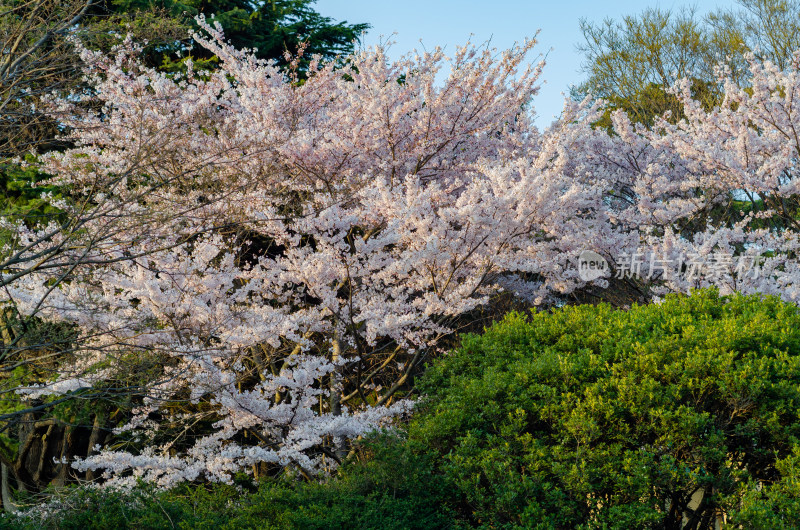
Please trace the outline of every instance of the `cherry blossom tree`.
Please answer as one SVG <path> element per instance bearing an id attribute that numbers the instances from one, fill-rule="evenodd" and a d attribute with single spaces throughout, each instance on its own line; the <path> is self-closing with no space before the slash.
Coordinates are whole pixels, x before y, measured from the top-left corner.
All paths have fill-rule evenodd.
<path id="1" fill-rule="evenodd" d="M 800 89 L 797 56 L 785 71 L 749 56 L 748 87 L 740 88 L 722 67 L 718 70 L 719 82 L 724 89 L 721 106 L 706 111 L 692 96 L 690 82 L 684 79 L 671 89 L 681 102 L 687 118 L 672 125 L 667 115 L 649 129 L 632 123 L 622 111 L 613 116 L 614 134 L 601 140 L 606 144 L 598 148 L 597 162 L 607 168 L 606 176 L 613 189 L 609 198 L 610 214 L 625 231 L 638 236 L 635 247 L 626 247 L 628 273 L 632 255 L 636 254 L 647 272 L 643 285 L 652 295 L 670 291 L 687 292 L 692 288 L 716 286 L 724 293 L 739 292 L 772 294 L 797 302 L 798 186 L 797 164 L 800 147 L 796 133 L 799 124 L 795 100 Z M 620 251 L 615 258 L 626 258 Z"/>
<path id="2" fill-rule="evenodd" d="M 106 470 L 107 484 L 126 484 L 140 478 L 165 486 L 200 478 L 225 482 L 239 469 L 257 473 L 274 464 L 308 475 L 331 470 L 348 455 L 348 442 L 411 410 L 410 377 L 463 317 L 506 289 L 542 305 L 585 285 L 571 264 L 588 243 L 609 253 L 631 237 L 616 229 L 607 213 L 604 174 L 595 170 L 587 156 L 600 141 L 589 125 L 598 116 L 591 103 L 567 104 L 560 120 L 542 132 L 534 128 L 529 107 L 543 63 L 526 66 L 534 40 L 502 52 L 468 44 L 449 58 L 440 49 L 390 62 L 383 46 L 357 52 L 341 69 L 312 58 L 306 80 L 226 44 L 221 30 L 199 20 L 204 33 L 194 38 L 220 59 L 220 70 L 172 77 L 140 65 L 134 44 L 125 41 L 111 57 L 83 51 L 93 92 L 53 102 L 50 110 L 69 132 L 72 149 L 43 157 L 43 167 L 74 199 L 60 204 L 67 219 L 81 219 L 78 225 L 6 226 L 16 236 L 3 270 L 4 298 L 21 314 L 67 323 L 79 330 L 70 357 L 47 384 L 16 389 L 30 399 L 133 391 L 136 397 L 131 418 L 117 430 L 121 444 L 73 462 L 76 470 Z"/>

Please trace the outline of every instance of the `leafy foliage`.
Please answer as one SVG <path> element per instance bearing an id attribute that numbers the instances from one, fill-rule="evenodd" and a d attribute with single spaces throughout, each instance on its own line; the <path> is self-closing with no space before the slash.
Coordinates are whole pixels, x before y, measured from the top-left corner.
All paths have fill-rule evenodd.
<path id="1" fill-rule="evenodd" d="M 0 522 L 4 527 L 20 529 L 131 529 L 206 528 L 210 529 L 263 528 L 293 528 L 316 529 L 341 528 L 388 529 L 425 529 L 450 527 L 454 517 L 443 501 L 449 494 L 441 476 L 432 475 L 433 466 L 429 456 L 408 451 L 399 439 L 389 436 L 379 436 L 365 445 L 364 452 L 370 456 L 369 460 L 343 467 L 339 478 L 321 484 L 296 481 L 288 478 L 260 482 L 256 487 L 249 480 L 233 485 L 186 485 L 167 491 L 158 492 L 144 485 L 127 491 L 74 490 L 55 503 L 38 508 L 20 517 L 8 516 Z"/>
<path id="2" fill-rule="evenodd" d="M 20 218 L 24 218 L 33 224 L 42 219 L 49 219 L 58 214 L 58 210 L 50 204 L 49 197 L 60 199 L 57 187 L 39 183 L 50 178 L 38 171 L 35 165 L 23 167 L 17 164 L 6 164 L 0 167 L 0 188 L 2 192 L 0 196 L 0 209 L 4 216 Z M 30 156 L 26 158 L 30 163 L 36 160 Z"/>
<path id="3" fill-rule="evenodd" d="M 578 306 L 530 316 L 514 313 L 481 336 L 466 337 L 462 348 L 430 368 L 420 388 L 428 396 L 426 410 L 412 425 L 409 437 L 435 453 L 437 466 L 456 486 L 463 514 L 476 524 L 491 527 L 544 527 L 677 528 L 684 517 L 701 528 L 712 527 L 716 516 L 724 514 L 759 527 L 767 521 L 787 527 L 797 523 L 796 491 L 800 425 L 800 314 L 795 306 L 759 296 L 725 298 L 710 290 L 687 297 L 670 296 L 662 304 L 615 311 L 606 306 Z"/>
<path id="4" fill-rule="evenodd" d="M 793 53 L 800 45 L 800 2 L 793 0 L 738 0 L 736 8 L 720 9 L 702 16 L 693 8 L 671 10 L 648 8 L 637 14 L 627 15 L 617 20 L 607 19 L 599 23 L 583 19 L 580 26 L 585 40 L 579 48 L 585 57 L 583 69 L 587 76 L 585 81 L 573 89 L 574 95 L 580 97 L 591 94 L 607 101 L 605 117 L 597 124 L 611 131 L 609 116 L 614 110 L 624 110 L 634 122 L 652 126 L 655 118 L 669 111 L 672 122 L 682 119 L 682 103 L 669 90 L 680 79 L 690 79 L 694 98 L 707 109 L 720 103 L 723 89 L 716 67 L 721 64 L 735 83 L 743 87 L 747 86 L 749 77 L 747 55 L 753 52 L 760 61 L 772 61 L 782 71 L 792 64 Z"/>
<path id="5" fill-rule="evenodd" d="M 302 45 L 308 56 L 319 54 L 325 61 L 352 54 L 354 43 L 370 25 L 363 23 L 350 24 L 345 21 L 337 22 L 316 12 L 312 7 L 316 0 L 198 0 L 110 0 L 105 3 L 106 12 L 122 13 L 147 12 L 157 8 L 194 29 L 198 29 L 193 19 L 199 15 L 206 15 L 209 20 L 220 23 L 232 45 L 239 49 L 253 49 L 259 58 L 275 60 L 286 66 L 285 53 L 295 55 Z M 186 57 L 206 66 L 217 59 L 197 42 L 180 40 L 161 49 L 161 68 L 167 70 L 181 69 Z M 308 63 L 304 61 L 300 66 L 303 70 Z"/>

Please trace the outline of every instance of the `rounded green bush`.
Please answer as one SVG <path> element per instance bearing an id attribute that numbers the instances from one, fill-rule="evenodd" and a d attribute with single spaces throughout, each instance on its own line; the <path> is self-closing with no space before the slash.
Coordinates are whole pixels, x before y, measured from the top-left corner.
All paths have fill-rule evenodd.
<path id="1" fill-rule="evenodd" d="M 720 297 L 716 291 L 701 291 L 689 296 L 669 296 L 664 302 L 620 311 L 604 306 L 577 306 L 532 315 L 512 314 L 480 336 L 465 337 L 462 347 L 430 368 L 420 387 L 428 402 L 410 428 L 410 439 L 438 455 L 437 468 L 455 487 L 460 514 L 470 526 L 537 528 L 714 528 L 715 523 L 740 523 L 747 527 L 800 527 L 800 503 L 797 499 L 800 455 L 800 319 L 797 307 L 772 298 L 749 296 Z"/>

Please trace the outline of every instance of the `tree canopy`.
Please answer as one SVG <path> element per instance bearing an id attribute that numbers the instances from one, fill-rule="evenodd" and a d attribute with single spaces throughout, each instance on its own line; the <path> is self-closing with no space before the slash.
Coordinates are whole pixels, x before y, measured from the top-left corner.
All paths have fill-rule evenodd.
<path id="1" fill-rule="evenodd" d="M 322 15 L 313 9 L 314 0 L 105 0 L 103 11 L 114 14 L 144 12 L 154 9 L 160 9 L 196 30 L 198 28 L 193 18 L 201 14 L 221 24 L 230 43 L 237 48 L 255 50 L 258 58 L 273 59 L 283 64 L 285 53 L 295 54 L 302 42 L 306 55 L 320 54 L 327 61 L 353 52 L 353 44 L 370 25 L 365 23 L 338 22 Z M 193 41 L 180 45 L 176 45 L 169 51 L 204 59 L 210 59 L 210 53 Z M 164 67 L 175 67 L 176 57 L 164 52 L 163 57 Z"/>
<path id="2" fill-rule="evenodd" d="M 728 69 L 727 76 L 741 86 L 746 86 L 749 72 L 746 56 L 752 53 L 757 60 L 774 62 L 781 70 L 789 66 L 795 50 L 800 48 L 800 2 L 793 0 L 738 0 L 738 8 L 722 9 L 703 15 L 693 8 L 671 10 L 649 8 L 636 15 L 628 15 L 619 20 L 607 19 L 599 23 L 583 19 L 580 24 L 585 41 L 577 47 L 585 57 L 583 68 L 587 80 L 572 89 L 576 98 L 589 94 L 608 101 L 606 116 L 599 123 L 607 128 L 610 123 L 608 115 L 615 109 L 622 109 L 636 122 L 652 125 L 654 118 L 670 111 L 674 120 L 682 116 L 682 105 L 668 89 L 679 79 L 688 78 L 691 82 L 693 97 L 709 108 L 720 102 L 720 76 L 716 69 L 719 65 Z"/>

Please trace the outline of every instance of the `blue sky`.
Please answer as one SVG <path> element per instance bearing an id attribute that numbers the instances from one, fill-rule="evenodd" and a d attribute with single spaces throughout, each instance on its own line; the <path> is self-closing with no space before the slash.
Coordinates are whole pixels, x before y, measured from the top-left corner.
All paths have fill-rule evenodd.
<path id="1" fill-rule="evenodd" d="M 537 52 L 547 53 L 547 66 L 542 77 L 546 82 L 534 102 L 540 126 L 549 123 L 561 110 L 564 95 L 570 86 L 583 80 L 580 69 L 582 59 L 575 46 L 583 41 L 578 22 L 582 18 L 599 22 L 608 17 L 617 18 L 623 15 L 637 13 L 650 6 L 676 10 L 685 5 L 694 6 L 703 14 L 719 7 L 731 7 L 735 5 L 734 0 L 656 1 L 615 0 L 544 1 L 500 0 L 487 1 L 465 0 L 317 0 L 316 10 L 326 16 L 350 22 L 365 22 L 373 25 L 364 42 L 369 46 L 390 35 L 396 43 L 391 50 L 391 56 L 398 56 L 422 45 L 429 49 L 439 44 L 450 50 L 472 37 L 473 42 L 482 43 L 491 38 L 494 47 L 504 48 L 533 35 L 539 29 Z"/>

